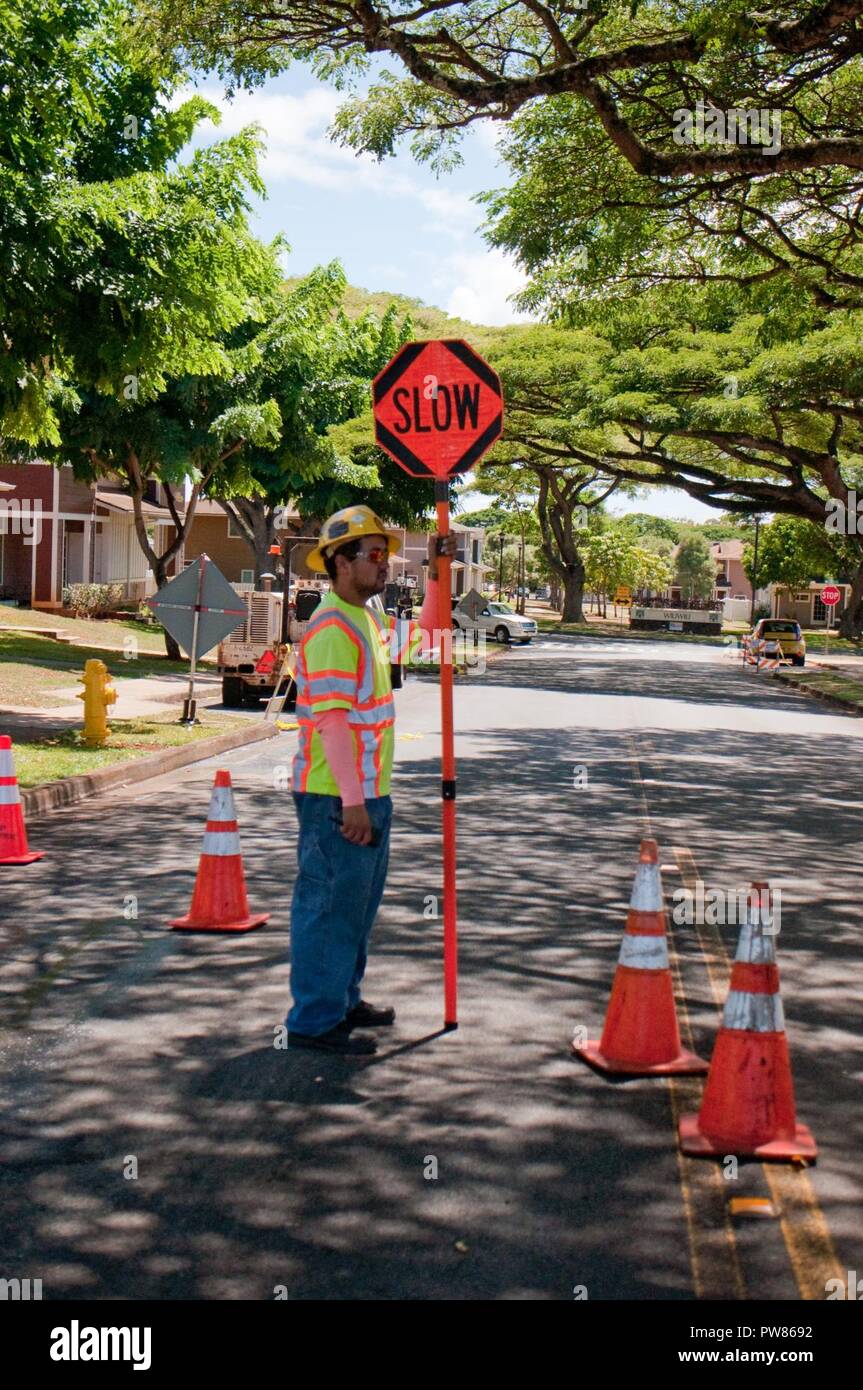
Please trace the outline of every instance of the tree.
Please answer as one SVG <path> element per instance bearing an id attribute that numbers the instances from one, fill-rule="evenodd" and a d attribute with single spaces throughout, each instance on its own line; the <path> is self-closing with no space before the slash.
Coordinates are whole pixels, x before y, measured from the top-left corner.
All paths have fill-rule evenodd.
<path id="1" fill-rule="evenodd" d="M 498 517 L 499 532 L 518 537 L 518 555 L 515 567 L 516 611 L 525 613 L 527 579 L 527 543 L 541 541 L 537 515 L 537 491 L 536 479 L 530 471 L 506 465 L 498 467 L 487 465 L 475 485 L 476 490 L 492 496 L 494 500 L 492 514 Z M 484 524 L 472 516 L 474 524 Z"/>
<path id="2" fill-rule="evenodd" d="M 454 133 L 480 118 L 510 119 L 529 104 L 571 95 L 602 138 L 639 174 L 674 179 L 715 180 L 719 174 L 752 176 L 813 167 L 863 168 L 863 147 L 849 100 L 825 107 L 818 136 L 807 126 L 807 106 L 793 106 L 806 82 L 829 91 L 828 76 L 856 92 L 856 57 L 863 45 L 856 22 L 863 5 L 854 0 L 800 0 L 791 16 L 756 14 L 744 0 L 732 0 L 718 12 L 695 2 L 603 5 L 463 0 L 398 0 L 386 6 L 373 0 L 334 0 L 313 5 L 297 0 L 252 5 L 245 0 L 200 0 L 184 8 L 152 4 L 161 32 L 179 41 L 204 65 L 217 65 L 247 81 L 261 80 L 294 57 L 311 62 L 317 73 L 341 83 L 369 69 L 368 55 L 389 54 L 397 60 L 404 77 L 385 71 L 365 95 L 342 111 L 339 129 L 354 146 L 387 155 L 401 135 L 413 136 L 414 151 L 422 157 L 453 145 Z M 674 142 L 675 110 L 690 103 L 693 93 L 709 93 L 716 106 L 735 105 L 738 90 L 746 91 L 751 105 L 780 106 L 794 118 L 787 145 L 770 156 L 757 147 L 684 148 Z"/>
<path id="3" fill-rule="evenodd" d="M 78 392 L 63 422 L 63 443 L 50 451 L 57 461 L 71 461 L 78 475 L 93 479 L 108 475 L 121 479 L 132 500 L 136 535 L 159 589 L 167 582 L 170 563 L 180 551 L 193 522 L 199 498 L 208 488 L 219 488 L 218 475 L 231 476 L 232 462 L 247 444 L 272 448 L 277 442 L 280 416 L 276 402 L 249 397 L 229 399 L 240 378 L 187 377 L 168 384 L 157 400 L 139 404 L 120 402 L 113 396 L 92 391 Z M 149 534 L 142 506 L 148 481 L 163 483 L 175 535 L 162 552 L 156 550 Z M 176 659 L 180 652 L 173 638 L 165 632 L 167 654 Z"/>
<path id="4" fill-rule="evenodd" d="M 679 545 L 674 558 L 675 574 L 676 583 L 680 586 L 684 599 L 697 598 L 703 600 L 710 598 L 715 587 L 716 569 L 708 542 L 696 532 L 684 536 Z"/>
<path id="5" fill-rule="evenodd" d="M 645 590 L 655 593 L 663 593 L 671 582 L 673 575 L 673 566 L 668 555 L 643 547 L 637 547 L 635 551 L 633 570 L 633 586 L 639 590 Z"/>
<path id="6" fill-rule="evenodd" d="M 760 528 L 757 581 L 760 588 L 773 582 L 785 588 L 793 589 L 808 585 L 809 581 L 844 576 L 849 567 L 850 547 L 845 539 L 833 540 L 824 529 L 799 518 L 785 515 L 776 517 L 772 522 Z M 752 544 L 744 548 L 744 569 L 752 582 L 754 552 Z"/>
<path id="7" fill-rule="evenodd" d="M 622 515 L 619 519 L 619 525 L 641 539 L 650 538 L 659 538 L 675 545 L 680 538 L 681 524 L 663 517 L 645 513 L 632 512 Z"/>
<path id="8" fill-rule="evenodd" d="M 846 505 L 863 469 L 863 387 L 857 314 L 842 313 L 819 325 L 811 306 L 801 304 L 795 321 L 753 313 L 746 293 L 730 287 L 649 291 L 633 302 L 606 309 L 584 328 L 513 330 L 513 343 L 530 341 L 537 364 L 534 382 L 521 392 L 515 432 L 558 461 L 556 466 L 589 469 L 631 485 L 675 486 L 718 510 L 740 516 L 764 511 L 799 516 L 825 527 L 831 497 Z M 841 619 L 846 636 L 859 631 L 863 622 L 863 537 L 849 538 L 855 558 L 851 600 Z"/>
<path id="9" fill-rule="evenodd" d="M 253 165 L 257 136 L 249 131 L 177 168 L 174 160 L 203 115 L 218 114 L 198 97 L 170 109 L 181 79 L 171 58 L 135 40 L 123 0 L 34 0 L 25 7 L 0 0 L 0 344 L 0 432 L 15 446 L 60 443 L 58 416 L 66 403 L 64 382 L 153 399 L 167 376 L 213 368 L 213 326 L 226 328 L 249 312 L 230 289 L 249 247 L 236 232 L 249 184 L 262 191 Z M 202 274 L 213 286 L 213 297 L 202 291 Z"/>
<path id="10" fill-rule="evenodd" d="M 573 4 L 527 0 L 336 1 L 311 5 L 299 0 L 253 5 L 247 0 L 199 0 L 189 7 L 148 0 L 162 39 L 240 81 L 256 83 L 297 57 L 342 88 L 367 79 L 371 55 L 391 55 L 397 62 L 339 110 L 334 131 L 345 144 L 385 158 L 406 136 L 416 157 L 446 168 L 458 160 L 458 139 L 465 126 L 488 117 L 508 123 L 502 150 L 515 178 L 487 197 L 490 236 L 514 252 L 533 278 L 521 302 L 553 312 L 607 301 L 612 290 L 635 295 L 648 283 L 734 280 L 758 286 L 782 275 L 826 305 L 861 303 L 859 200 L 863 189 L 861 0 L 800 0 L 765 14 L 741 0 L 714 7 L 697 0 L 589 0 Z"/>
<path id="11" fill-rule="evenodd" d="M 507 408 L 505 438 L 495 446 L 480 470 L 480 486 L 489 469 L 504 468 L 516 489 L 535 491 L 541 546 L 547 563 L 563 589 L 562 619 L 566 622 L 584 622 L 583 601 L 585 573 L 580 544 L 606 499 L 619 487 L 618 480 L 608 474 L 601 457 L 602 429 L 585 436 L 586 449 L 573 448 L 576 426 L 558 407 L 559 373 L 572 378 L 583 370 L 599 340 L 556 329 L 514 328 L 488 339 L 484 349 L 501 376 Z"/>
<path id="12" fill-rule="evenodd" d="M 593 590 L 603 602 L 621 586 L 637 589 L 664 590 L 671 578 L 671 566 L 665 558 L 638 545 L 627 527 L 616 523 L 592 534 L 582 542 L 587 587 Z"/>
<path id="13" fill-rule="evenodd" d="M 254 556 L 257 577 L 273 566 L 268 553 L 274 539 L 277 520 L 289 500 L 302 510 L 301 531 L 341 505 L 348 505 L 359 490 L 379 496 L 392 488 L 393 473 L 385 467 L 382 479 L 377 460 L 355 452 L 348 436 L 345 456 L 340 456 L 335 439 L 327 434 L 330 427 L 353 419 L 368 406 L 371 379 L 410 333 L 410 319 L 398 319 L 392 306 L 379 318 L 370 312 L 349 320 L 341 309 L 347 285 L 341 264 L 334 262 L 283 288 L 269 320 L 253 340 L 256 354 L 255 389 L 259 397 L 276 401 L 281 421 L 275 445 L 245 443 L 232 478 L 218 500 L 244 536 Z M 394 510 L 403 515 L 394 496 L 384 507 L 390 519 Z M 416 499 L 412 490 L 401 485 L 398 496 L 412 493 L 411 518 Z M 349 501 L 330 506 L 336 493 Z"/>

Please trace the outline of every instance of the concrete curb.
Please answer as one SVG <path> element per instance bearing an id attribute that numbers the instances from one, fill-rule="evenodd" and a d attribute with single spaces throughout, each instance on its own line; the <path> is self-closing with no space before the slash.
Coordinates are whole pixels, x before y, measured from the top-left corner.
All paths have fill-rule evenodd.
<path id="1" fill-rule="evenodd" d="M 854 704 L 839 697 L 810 686 L 800 683 L 778 670 L 771 673 L 772 679 L 808 695 L 812 696 L 831 707 L 839 710 L 844 713 L 863 717 L 863 707 Z"/>
<path id="2" fill-rule="evenodd" d="M 115 787 L 144 781 L 184 766 L 242 746 L 276 736 L 280 732 L 273 724 L 251 725 L 249 729 L 235 730 L 182 747 L 167 749 L 155 755 L 101 769 L 89 774 L 81 774 L 28 789 L 22 788 L 20 794 L 25 816 L 28 822 L 58 808 L 72 805 Z"/>

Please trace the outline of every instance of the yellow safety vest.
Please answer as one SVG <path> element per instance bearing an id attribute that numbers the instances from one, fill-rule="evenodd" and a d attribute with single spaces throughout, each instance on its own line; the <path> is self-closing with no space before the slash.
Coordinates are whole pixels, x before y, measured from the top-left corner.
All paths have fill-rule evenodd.
<path id="1" fill-rule="evenodd" d="M 389 794 L 393 757 L 395 713 L 392 690 L 390 663 L 411 661 L 422 643 L 422 633 L 416 620 L 398 619 L 370 608 L 348 604 L 331 591 L 315 609 L 299 647 L 296 675 L 297 692 L 296 717 L 299 724 L 299 744 L 293 765 L 292 790 L 339 797 L 339 789 L 325 756 L 322 740 L 314 727 L 314 716 L 338 709 L 346 710 L 353 735 L 357 772 L 365 799 Z"/>

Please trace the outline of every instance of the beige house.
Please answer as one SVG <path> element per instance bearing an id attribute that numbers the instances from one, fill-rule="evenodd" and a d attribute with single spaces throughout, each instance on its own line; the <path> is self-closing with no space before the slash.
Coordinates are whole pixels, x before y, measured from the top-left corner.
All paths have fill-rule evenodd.
<path id="1" fill-rule="evenodd" d="M 452 579 L 452 592 L 454 596 L 466 593 L 473 589 L 483 592 L 486 586 L 486 576 L 491 567 L 484 563 L 484 549 L 485 529 L 481 527 L 472 527 L 451 521 L 451 530 L 459 536 L 459 546 L 456 556 L 451 565 Z M 428 542 L 428 533 L 401 530 L 402 550 L 391 562 L 391 572 L 394 579 L 399 580 L 408 575 L 415 577 L 417 592 L 424 593 Z"/>
<path id="2" fill-rule="evenodd" d="M 835 587 L 840 590 L 841 596 L 839 603 L 829 611 L 821 601 L 820 595 L 827 581 L 810 581 L 808 586 L 792 589 L 784 588 L 777 585 L 770 585 L 771 616 L 796 620 L 804 628 L 826 627 L 835 625 L 848 602 L 852 585 L 845 583 L 836 583 Z"/>

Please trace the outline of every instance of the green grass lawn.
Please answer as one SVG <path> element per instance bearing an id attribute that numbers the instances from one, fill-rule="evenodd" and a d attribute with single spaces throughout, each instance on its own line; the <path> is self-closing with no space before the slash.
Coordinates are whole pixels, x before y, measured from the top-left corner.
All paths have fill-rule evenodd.
<path id="1" fill-rule="evenodd" d="M 47 708 L 62 707 L 67 703 L 65 698 L 55 693 L 60 688 L 74 686 L 88 659 L 94 658 L 103 660 L 112 676 L 133 678 L 188 672 L 188 662 L 173 662 L 141 648 L 135 659 L 125 659 L 122 653 L 105 652 L 85 645 L 58 643 L 52 639 L 27 633 L 0 631 L 0 705 Z M 72 698 L 67 704 L 75 705 Z"/>
<path id="2" fill-rule="evenodd" d="M 143 718 L 128 720 L 108 720 L 113 734 L 103 748 L 86 748 L 79 732 L 71 730 L 45 736 L 31 742 L 13 741 L 13 753 L 19 786 L 31 787 L 147 756 L 165 748 L 178 747 L 240 727 L 248 727 L 248 719 L 208 712 L 200 725 L 188 728 L 168 719 Z"/>
<path id="3" fill-rule="evenodd" d="M 160 624 L 151 625 L 137 619 L 131 613 L 128 620 L 115 620 L 77 619 L 54 615 L 44 611 L 0 606 L 0 627 L 29 627 L 57 629 L 74 634 L 76 642 L 81 645 L 89 644 L 111 646 L 122 650 L 126 639 L 130 634 L 137 638 L 139 650 L 152 653 L 165 653 L 164 632 Z"/>
<path id="4" fill-rule="evenodd" d="M 817 691 L 835 697 L 856 708 L 863 709 L 863 684 L 837 672 L 783 668 L 783 675 L 799 688 Z"/>
<path id="5" fill-rule="evenodd" d="M 838 654 L 843 653 L 859 655 L 863 654 L 863 643 L 832 635 L 827 639 L 823 630 L 802 630 L 806 643 L 808 653 L 815 655 L 821 655 L 833 653 Z"/>

